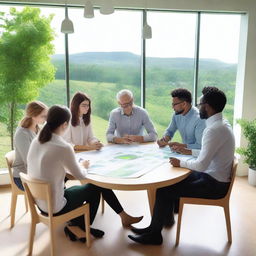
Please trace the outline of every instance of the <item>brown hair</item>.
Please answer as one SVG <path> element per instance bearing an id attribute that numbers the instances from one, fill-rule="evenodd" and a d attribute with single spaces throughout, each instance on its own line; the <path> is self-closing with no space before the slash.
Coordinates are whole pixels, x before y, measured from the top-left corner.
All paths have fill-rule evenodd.
<path id="1" fill-rule="evenodd" d="M 71 101 L 71 105 L 70 107 L 72 115 L 71 120 L 71 121 L 72 126 L 77 126 L 79 121 L 79 107 L 82 102 L 86 100 L 89 101 L 89 108 L 87 113 L 82 116 L 84 123 L 86 126 L 90 124 L 91 119 L 91 101 L 89 97 L 84 93 L 80 92 L 76 92 Z"/>
<path id="2" fill-rule="evenodd" d="M 52 133 L 61 125 L 66 122 L 68 123 L 70 119 L 70 112 L 68 108 L 64 106 L 53 105 L 50 109 L 49 109 L 47 117 L 47 122 L 44 126 L 39 135 L 39 142 L 42 144 L 48 142 L 52 137 Z"/>
<path id="3" fill-rule="evenodd" d="M 26 107 L 25 117 L 21 120 L 20 125 L 21 127 L 25 128 L 29 128 L 32 124 L 32 117 L 35 117 L 39 115 L 44 110 L 48 109 L 48 107 L 43 103 L 39 101 L 33 101 L 29 103 L 28 103 Z M 36 127 L 36 132 L 40 131 L 39 130 L 38 124 Z"/>

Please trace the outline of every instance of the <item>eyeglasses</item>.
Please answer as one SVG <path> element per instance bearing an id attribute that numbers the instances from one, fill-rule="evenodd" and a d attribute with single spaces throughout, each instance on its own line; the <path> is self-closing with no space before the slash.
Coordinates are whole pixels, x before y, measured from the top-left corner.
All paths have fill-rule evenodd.
<path id="1" fill-rule="evenodd" d="M 90 108 L 89 107 L 91 106 L 88 104 L 82 104 L 79 106 L 84 107 Z"/>
<path id="2" fill-rule="evenodd" d="M 119 104 L 122 108 L 126 108 L 130 106 L 132 106 L 133 102 L 133 100 L 130 101 L 130 102 L 122 104 L 120 102 Z"/>
<path id="3" fill-rule="evenodd" d="M 180 101 L 182 102 L 172 103 L 172 107 L 173 107 L 184 102 L 185 101 Z"/>

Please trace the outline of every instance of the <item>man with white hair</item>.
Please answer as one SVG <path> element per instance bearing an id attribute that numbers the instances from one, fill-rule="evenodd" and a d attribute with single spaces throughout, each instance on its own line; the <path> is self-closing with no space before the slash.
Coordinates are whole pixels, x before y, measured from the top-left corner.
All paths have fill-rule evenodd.
<path id="1" fill-rule="evenodd" d="M 109 121 L 109 126 L 106 134 L 108 143 L 109 142 L 120 144 L 129 144 L 133 142 L 143 143 L 144 142 L 156 141 L 157 137 L 157 134 L 153 124 L 146 110 L 138 106 L 134 105 L 133 98 L 133 93 L 129 90 L 124 89 L 118 92 L 116 96 L 118 103 L 120 107 L 117 108 L 111 111 Z M 144 135 L 143 133 L 144 127 L 148 134 Z"/>

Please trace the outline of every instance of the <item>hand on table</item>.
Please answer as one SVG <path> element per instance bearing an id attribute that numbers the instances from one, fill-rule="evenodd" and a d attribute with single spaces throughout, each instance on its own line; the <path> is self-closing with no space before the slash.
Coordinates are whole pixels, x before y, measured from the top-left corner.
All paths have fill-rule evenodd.
<path id="1" fill-rule="evenodd" d="M 192 155 L 192 150 L 191 150 L 187 148 L 182 147 L 180 148 L 175 149 L 177 150 L 172 150 L 174 151 L 181 154 L 186 155 Z"/>
<path id="2" fill-rule="evenodd" d="M 83 160 L 81 163 L 82 166 L 87 169 L 89 168 L 90 162 L 89 160 Z"/>
<path id="3" fill-rule="evenodd" d="M 144 141 L 144 140 L 143 136 L 133 135 L 125 135 L 124 138 L 127 138 L 130 142 L 134 142 L 143 143 Z"/>
<path id="4" fill-rule="evenodd" d="M 131 144 L 132 142 L 129 138 L 125 137 L 115 137 L 113 140 L 114 143 L 119 144 Z"/>
<path id="5" fill-rule="evenodd" d="M 169 160 L 170 164 L 171 164 L 175 167 L 180 167 L 180 160 L 179 159 L 170 157 Z"/>
<path id="6" fill-rule="evenodd" d="M 90 147 L 93 149 L 91 150 L 100 150 L 103 146 L 103 145 L 100 141 L 96 141 L 98 142 L 95 142 L 91 144 L 90 143 Z"/>
<path id="7" fill-rule="evenodd" d="M 165 137 L 162 138 L 158 140 L 157 141 L 158 146 L 159 144 L 159 147 L 166 147 L 164 146 L 168 145 L 168 139 Z"/>

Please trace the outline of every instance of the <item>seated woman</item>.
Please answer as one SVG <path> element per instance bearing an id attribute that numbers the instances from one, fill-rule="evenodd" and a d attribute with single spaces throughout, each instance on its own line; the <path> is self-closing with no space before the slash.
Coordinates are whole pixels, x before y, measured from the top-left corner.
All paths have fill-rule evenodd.
<path id="1" fill-rule="evenodd" d="M 90 219 L 92 224 L 98 208 L 100 197 L 100 190 L 95 186 L 90 184 L 75 186 L 65 189 L 64 178 L 67 170 L 78 179 L 82 179 L 86 177 L 86 173 L 80 167 L 77 163 L 75 157 L 72 147 L 62 139 L 61 135 L 66 131 L 70 118 L 70 112 L 66 107 L 54 106 L 49 109 L 49 111 L 47 118 L 47 122 L 41 131 L 38 137 L 32 141 L 27 157 L 28 175 L 32 178 L 45 181 L 51 184 L 51 188 L 53 201 L 53 211 L 54 215 L 60 215 L 80 207 L 85 201 L 90 203 Z M 70 224 L 78 226 L 84 230 L 85 228 L 84 217 L 81 216 L 72 220 Z M 39 199 L 36 203 L 43 213 L 48 213 L 47 205 L 45 201 Z M 64 230 L 66 234 L 73 241 L 77 240 L 76 236 L 66 228 Z M 104 232 L 99 230 L 92 229 L 91 233 L 96 232 L 96 236 L 103 236 Z M 88 166 L 88 161 L 84 161 L 81 163 L 86 169 Z"/>
<path id="2" fill-rule="evenodd" d="M 93 134 L 90 119 L 91 121 L 91 101 L 87 95 L 81 92 L 77 92 L 73 97 L 71 101 L 71 114 L 72 112 L 71 122 L 63 136 L 65 140 L 73 146 L 75 150 L 99 150 L 103 146 L 96 137 L 93 136 Z M 127 214 L 123 209 L 120 203 L 115 195 L 112 190 L 100 188 L 104 199 L 111 207 L 120 217 L 124 227 L 130 226 L 131 224 L 139 222 L 143 217 L 133 217 Z"/>
<path id="3" fill-rule="evenodd" d="M 91 121 L 91 101 L 87 95 L 81 92 L 78 92 L 72 97 L 70 109 L 72 114 L 71 122 L 67 130 L 64 135 L 64 139 L 72 145 L 76 151 L 93 150 L 99 150 L 103 145 L 93 134 L 92 130 Z"/>
<path id="4" fill-rule="evenodd" d="M 33 139 L 35 138 L 39 131 L 39 125 L 45 124 L 47 113 L 48 107 L 43 103 L 39 101 L 33 101 L 27 105 L 25 113 L 25 117 L 21 120 L 20 124 L 17 128 L 14 136 L 14 140 L 15 158 L 13 165 L 13 171 L 14 181 L 18 188 L 24 191 L 24 190 L 19 174 L 20 172 L 27 173 L 27 156 L 30 145 Z"/>
<path id="5" fill-rule="evenodd" d="M 28 153 L 28 175 L 33 178 L 46 181 L 50 183 L 53 194 L 52 196 L 54 204 L 53 207 L 53 211 L 55 215 L 60 215 L 81 206 L 85 201 L 90 203 L 90 213 L 91 223 L 93 222 L 98 208 L 100 197 L 100 193 L 104 190 L 109 202 L 121 216 L 123 224 L 130 224 L 138 221 L 142 218 L 134 218 L 126 214 L 123 210 L 120 204 L 111 190 L 104 189 L 91 184 L 87 184 L 78 186 L 73 186 L 66 189 L 64 187 L 64 179 L 67 169 L 76 179 L 83 179 L 86 177 L 86 173 L 77 163 L 73 149 L 70 144 L 65 141 L 62 137 L 69 124 L 70 114 L 69 110 L 65 107 L 58 106 L 54 106 L 49 109 L 49 112 L 47 118 L 47 122 L 37 138 L 32 142 Z M 72 220 L 71 225 L 79 226 L 83 231 L 85 228 L 84 219 L 82 216 Z M 45 201 L 38 201 L 37 204 L 42 211 L 47 213 L 47 207 Z M 96 229 L 91 229 L 91 233 L 96 237 L 100 237 L 104 235 L 104 232 Z M 78 239 L 65 227 L 65 232 L 69 237 L 73 241 Z M 81 162 L 84 168 L 88 168 L 90 162 L 86 161 Z"/>

